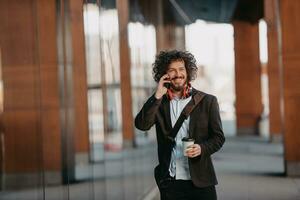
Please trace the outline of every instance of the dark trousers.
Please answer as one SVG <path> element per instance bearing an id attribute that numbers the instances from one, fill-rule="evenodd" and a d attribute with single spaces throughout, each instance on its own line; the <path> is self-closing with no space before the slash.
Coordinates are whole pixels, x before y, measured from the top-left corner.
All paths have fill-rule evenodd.
<path id="1" fill-rule="evenodd" d="M 217 200 L 217 196 L 215 188 L 215 186 L 211 186 L 203 188 L 199 188 L 193 185 L 192 181 L 190 180 L 171 180 L 165 183 L 164 184 L 164 188 L 160 190 L 161 196 L 161 200 Z"/>

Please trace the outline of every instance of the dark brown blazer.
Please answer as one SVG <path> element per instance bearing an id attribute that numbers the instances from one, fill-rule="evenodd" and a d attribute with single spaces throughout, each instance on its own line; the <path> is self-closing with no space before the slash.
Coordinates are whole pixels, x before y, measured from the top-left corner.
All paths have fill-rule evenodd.
<path id="1" fill-rule="evenodd" d="M 217 100 L 215 96 L 199 91 L 193 88 L 192 91 L 192 99 L 196 98 L 196 96 L 204 96 L 202 100 L 194 109 L 190 114 L 189 135 L 194 139 L 196 143 L 200 145 L 202 150 L 201 155 L 194 158 L 189 158 L 189 166 L 191 178 L 195 186 L 200 187 L 205 187 L 218 184 L 211 158 L 210 156 L 221 148 L 225 141 L 219 112 L 219 108 Z M 169 134 L 172 128 L 170 114 L 170 103 L 165 94 L 161 99 L 156 99 L 153 94 L 146 102 L 141 110 L 137 115 L 135 119 L 135 127 L 145 131 L 150 129 L 155 123 L 158 146 L 158 154 L 159 164 L 156 168 L 156 177 L 158 174 L 160 180 L 166 179 L 169 175 L 169 170 L 168 172 L 171 156 L 172 146 L 166 136 Z"/>

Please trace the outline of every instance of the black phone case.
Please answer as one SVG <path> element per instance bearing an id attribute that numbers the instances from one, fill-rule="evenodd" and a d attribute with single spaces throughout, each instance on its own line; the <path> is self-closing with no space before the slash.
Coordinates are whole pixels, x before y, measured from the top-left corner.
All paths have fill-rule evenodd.
<path id="1" fill-rule="evenodd" d="M 169 90 L 170 86 L 170 83 L 164 83 L 164 87 L 168 88 Z"/>

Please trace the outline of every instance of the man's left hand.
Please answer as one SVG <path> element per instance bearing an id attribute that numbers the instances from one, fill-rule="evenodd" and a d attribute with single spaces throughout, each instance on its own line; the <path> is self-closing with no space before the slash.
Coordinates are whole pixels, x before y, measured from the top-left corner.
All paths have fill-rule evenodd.
<path id="1" fill-rule="evenodd" d="M 188 157 L 191 158 L 197 157 L 197 156 L 201 155 L 201 146 L 198 144 L 194 144 L 192 145 L 191 145 L 188 147 L 186 152 Z"/>

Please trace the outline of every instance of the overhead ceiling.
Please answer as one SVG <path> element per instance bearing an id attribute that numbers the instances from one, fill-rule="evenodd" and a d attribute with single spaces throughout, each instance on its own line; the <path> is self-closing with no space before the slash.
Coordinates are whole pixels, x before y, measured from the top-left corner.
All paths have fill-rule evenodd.
<path id="1" fill-rule="evenodd" d="M 254 23 L 263 17 L 263 0 L 150 0 L 130 0 L 130 21 L 137 22 L 156 24 L 158 22 L 159 10 L 161 6 L 163 16 L 162 18 L 164 24 L 169 24 L 184 25 L 194 23 L 198 19 L 200 19 L 212 22 L 223 23 L 230 23 L 234 20 L 238 20 L 245 21 L 250 23 Z"/>
<path id="2" fill-rule="evenodd" d="M 131 22 L 140 22 L 146 24 L 152 24 L 156 25 L 157 23 L 181 25 L 185 25 L 193 23 L 198 19 L 219 23 L 230 23 L 234 20 L 239 20 L 251 23 L 255 23 L 264 16 L 264 0 L 129 0 L 130 9 L 129 13 Z M 88 3 L 100 3 L 102 8 L 107 9 L 116 9 L 116 0 L 84 0 Z M 162 22 L 158 20 L 162 18 Z"/>

